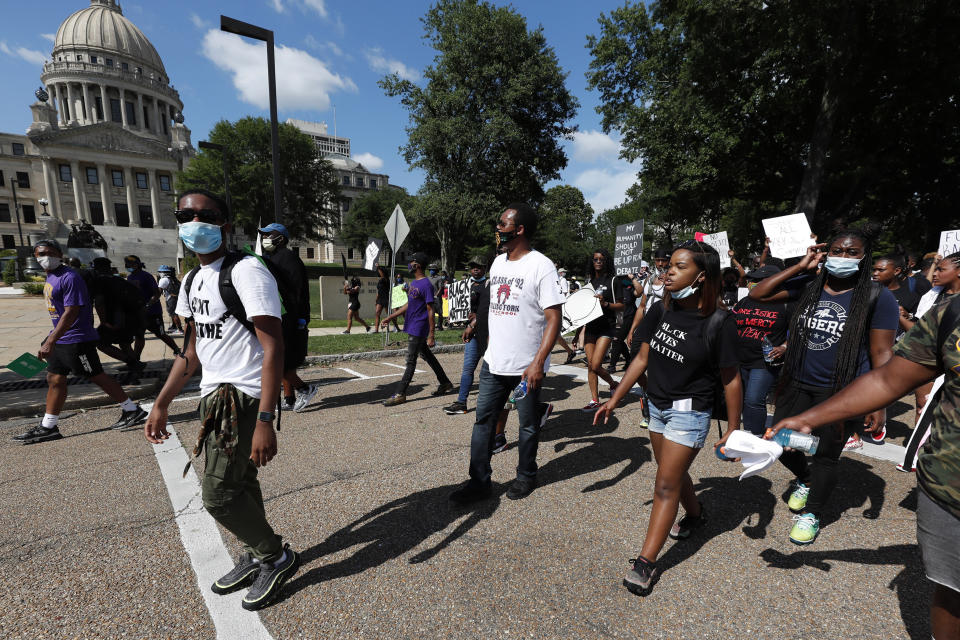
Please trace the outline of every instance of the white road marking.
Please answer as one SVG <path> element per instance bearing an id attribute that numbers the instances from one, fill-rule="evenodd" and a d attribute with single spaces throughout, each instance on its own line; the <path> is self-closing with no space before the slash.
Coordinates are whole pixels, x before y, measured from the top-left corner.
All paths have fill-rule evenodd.
<path id="1" fill-rule="evenodd" d="M 405 366 L 398 365 L 393 363 L 383 362 L 378 363 L 384 366 L 392 367 L 400 369 L 405 369 Z"/>
<path id="2" fill-rule="evenodd" d="M 338 367 L 338 369 L 347 373 L 351 375 L 355 376 L 356 379 L 364 380 L 365 379 L 370 379 L 370 376 L 365 375 L 348 368 L 342 367 Z"/>
<path id="3" fill-rule="evenodd" d="M 189 459 L 172 425 L 168 424 L 169 438 L 161 444 L 152 446 L 171 501 L 182 542 L 197 578 L 197 583 L 215 628 L 217 640 L 274 640 L 263 625 L 257 613 L 244 610 L 241 605 L 243 590 L 224 596 L 214 595 L 209 586 L 233 567 L 234 563 L 227 551 L 213 518 L 202 507 L 200 481 L 191 465 L 185 478 L 182 472 Z M 197 399 L 193 398 L 176 398 L 175 401 Z M 143 407 L 148 412 L 151 404 Z"/>

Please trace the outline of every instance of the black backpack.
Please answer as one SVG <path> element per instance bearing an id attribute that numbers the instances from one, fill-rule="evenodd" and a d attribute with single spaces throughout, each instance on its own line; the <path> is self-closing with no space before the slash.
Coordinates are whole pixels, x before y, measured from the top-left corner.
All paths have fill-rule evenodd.
<path id="1" fill-rule="evenodd" d="M 277 283 L 281 301 L 281 314 L 285 313 L 287 308 L 294 308 L 289 297 L 290 294 L 282 284 L 283 279 L 277 268 L 269 261 L 263 259 L 255 254 L 245 252 L 228 252 L 225 256 L 219 274 L 218 286 L 220 295 L 227 310 L 218 322 L 232 316 L 251 332 L 255 332 L 253 323 L 247 319 L 247 314 L 234 284 L 232 275 L 233 269 L 240 261 L 248 257 L 256 258 L 267 267 Z M 200 268 L 199 266 L 191 270 L 183 280 L 182 288 L 188 303 L 192 283 Z"/>

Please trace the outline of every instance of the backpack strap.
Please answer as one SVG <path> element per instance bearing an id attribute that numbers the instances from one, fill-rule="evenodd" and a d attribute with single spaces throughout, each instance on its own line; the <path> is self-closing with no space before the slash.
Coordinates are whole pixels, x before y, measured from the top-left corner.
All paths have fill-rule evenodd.
<path id="1" fill-rule="evenodd" d="M 937 345 L 936 354 L 938 367 L 941 371 L 945 371 L 942 353 L 949 335 L 957 325 L 960 320 L 960 296 L 953 296 L 949 302 L 938 325 L 937 334 Z"/>
<path id="2" fill-rule="evenodd" d="M 225 306 L 226 310 L 220 320 L 222 322 L 232 316 L 251 332 L 256 332 L 253 323 L 248 319 L 242 302 L 238 293 L 231 274 L 236 264 L 247 257 L 244 253 L 230 252 L 225 257 L 220 270 L 218 284 L 219 292 Z"/>

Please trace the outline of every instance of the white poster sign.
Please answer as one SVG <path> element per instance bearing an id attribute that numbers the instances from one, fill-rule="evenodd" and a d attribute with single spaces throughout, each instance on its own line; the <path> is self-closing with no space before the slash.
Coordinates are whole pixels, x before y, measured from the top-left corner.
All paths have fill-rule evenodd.
<path id="1" fill-rule="evenodd" d="M 379 239 L 370 237 L 365 250 L 365 257 L 364 268 L 367 270 L 373 270 L 377 265 L 383 241 Z"/>
<path id="2" fill-rule="evenodd" d="M 453 324 L 464 323 L 468 321 L 470 310 L 470 284 L 469 279 L 461 279 L 448 286 L 449 322 Z"/>
<path id="3" fill-rule="evenodd" d="M 719 252 L 721 270 L 731 266 L 731 261 L 728 254 L 729 248 L 728 236 L 726 231 L 722 231 L 714 234 L 703 234 L 701 241 L 715 248 Z"/>
<path id="4" fill-rule="evenodd" d="M 941 231 L 940 240 L 938 252 L 940 256 L 944 257 L 960 251 L 960 230 L 954 230 L 950 231 Z"/>
<path id="5" fill-rule="evenodd" d="M 766 237 L 770 238 L 770 255 L 782 259 L 804 256 L 807 248 L 815 244 L 815 240 L 811 237 L 811 231 L 805 214 L 800 213 L 768 219 L 763 219 L 762 222 Z"/>
<path id="6" fill-rule="evenodd" d="M 562 308 L 562 322 L 561 335 L 574 330 L 603 315 L 600 303 L 593 288 L 587 285 L 568 296 Z"/>

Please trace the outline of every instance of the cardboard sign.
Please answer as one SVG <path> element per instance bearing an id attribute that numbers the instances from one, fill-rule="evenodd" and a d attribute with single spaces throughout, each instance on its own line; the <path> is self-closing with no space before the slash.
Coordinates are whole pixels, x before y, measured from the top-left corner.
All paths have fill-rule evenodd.
<path id="1" fill-rule="evenodd" d="M 392 288 L 391 299 L 391 309 L 397 309 L 408 303 L 407 302 L 407 295 L 404 289 L 405 285 L 397 285 Z"/>
<path id="2" fill-rule="evenodd" d="M 940 240 L 938 252 L 942 258 L 960 251 L 960 230 L 954 230 L 950 231 L 941 231 Z"/>
<path id="3" fill-rule="evenodd" d="M 382 246 L 382 240 L 370 237 L 368 241 L 368 245 L 365 249 L 365 257 L 364 268 L 368 270 L 373 270 L 377 265 Z"/>
<path id="4" fill-rule="evenodd" d="M 31 353 L 24 353 L 6 366 L 8 369 L 25 378 L 29 378 L 46 369 L 47 363 L 39 359 Z"/>
<path id="5" fill-rule="evenodd" d="M 639 272 L 642 260 L 643 240 L 644 220 L 641 219 L 632 223 L 617 226 L 615 248 L 613 257 L 615 273 L 620 275 Z"/>
<path id="6" fill-rule="evenodd" d="M 790 215 L 773 218 L 763 219 L 762 222 L 766 237 L 770 238 L 770 255 L 782 259 L 804 256 L 808 247 L 812 246 L 816 242 L 811 236 L 811 231 L 804 213 L 796 213 Z"/>
<path id="7" fill-rule="evenodd" d="M 570 295 L 562 306 L 562 322 L 561 335 L 574 330 L 603 315 L 603 312 L 595 291 L 591 286 L 586 285 Z"/>
<path id="8" fill-rule="evenodd" d="M 448 286 L 449 320 L 452 323 L 464 323 L 468 321 L 470 310 L 470 284 L 469 279 L 461 279 Z"/>
<path id="9" fill-rule="evenodd" d="M 731 261 L 728 254 L 729 248 L 728 236 L 726 231 L 722 231 L 714 234 L 703 234 L 700 241 L 713 247 L 719 252 L 721 270 L 731 266 Z"/>

